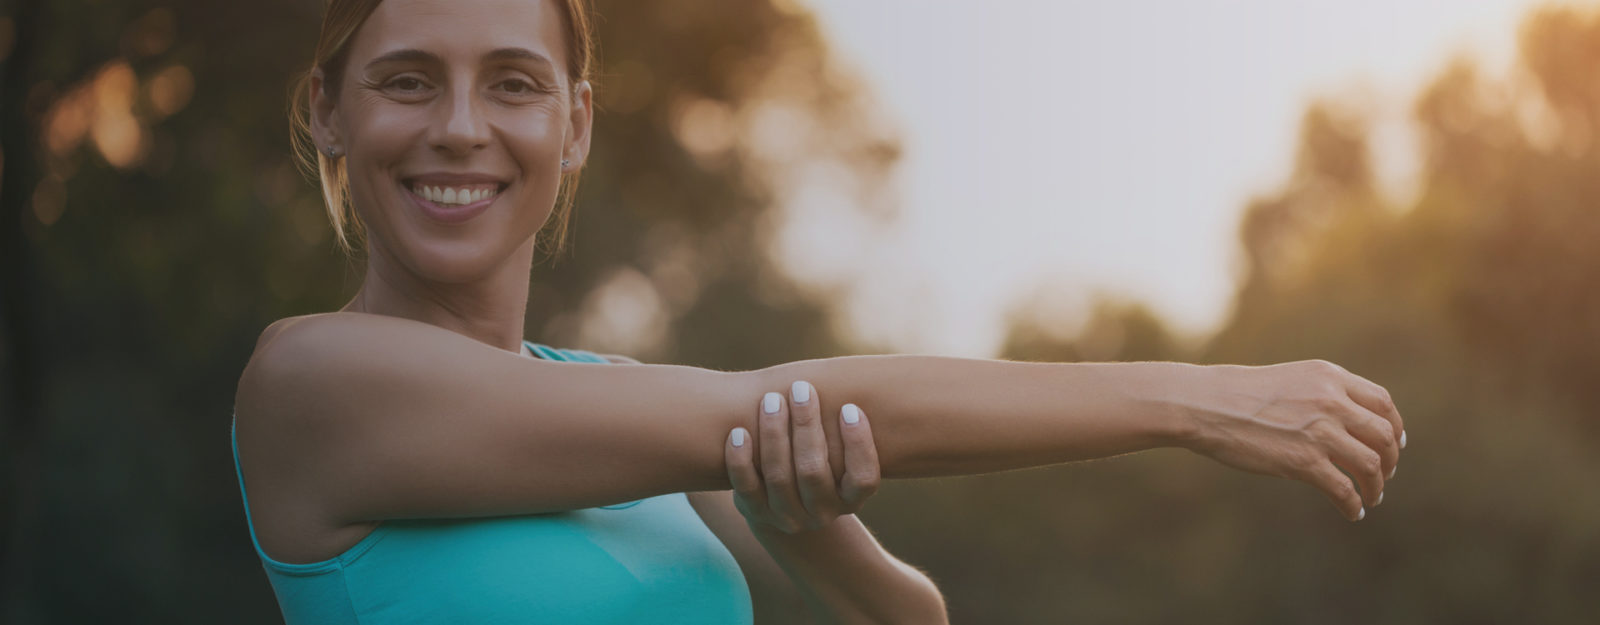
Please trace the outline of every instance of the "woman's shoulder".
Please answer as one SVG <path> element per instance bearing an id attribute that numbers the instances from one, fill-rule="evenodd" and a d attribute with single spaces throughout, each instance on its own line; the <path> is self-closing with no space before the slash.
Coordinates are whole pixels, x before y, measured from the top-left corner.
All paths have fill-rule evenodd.
<path id="1" fill-rule="evenodd" d="M 237 413 L 256 412 L 294 398 L 310 399 L 325 385 L 330 392 L 337 389 L 342 378 L 390 358 L 396 344 L 406 343 L 409 336 L 449 331 L 419 322 L 395 317 L 351 312 L 329 312 L 287 317 L 273 322 L 263 329 L 239 379 L 235 407 Z"/>
<path id="2" fill-rule="evenodd" d="M 263 352 L 278 338 L 285 335 L 308 332 L 315 333 L 347 331 L 365 327 L 387 332 L 431 328 L 437 330 L 443 329 L 417 321 L 385 315 L 345 311 L 334 311 L 286 317 L 273 322 L 266 327 L 259 336 L 255 349 L 256 354 Z"/>

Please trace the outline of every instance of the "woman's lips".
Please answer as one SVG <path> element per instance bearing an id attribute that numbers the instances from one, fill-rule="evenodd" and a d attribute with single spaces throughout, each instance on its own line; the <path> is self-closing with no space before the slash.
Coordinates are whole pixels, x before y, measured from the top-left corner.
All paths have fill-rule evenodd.
<path id="1" fill-rule="evenodd" d="M 455 196 L 465 195 L 469 192 L 486 197 L 467 204 L 441 203 L 419 194 L 417 189 L 410 184 L 402 184 L 405 193 L 424 215 L 437 222 L 448 224 L 457 224 L 470 220 L 484 212 L 504 189 L 499 185 L 493 185 L 491 189 L 481 185 L 468 185 L 456 188 L 433 187 L 423 192 L 436 197 L 443 193 L 445 199 Z"/>

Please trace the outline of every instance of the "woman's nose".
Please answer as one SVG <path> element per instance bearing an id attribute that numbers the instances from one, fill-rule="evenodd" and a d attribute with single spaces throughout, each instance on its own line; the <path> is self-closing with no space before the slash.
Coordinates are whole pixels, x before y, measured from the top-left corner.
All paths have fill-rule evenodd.
<path id="1" fill-rule="evenodd" d="M 485 146 L 489 139 L 488 125 L 481 109 L 482 103 L 475 97 L 472 87 L 463 85 L 451 89 L 448 95 L 441 104 L 440 113 L 441 118 L 434 125 L 437 131 L 432 141 L 435 149 L 462 155 Z"/>

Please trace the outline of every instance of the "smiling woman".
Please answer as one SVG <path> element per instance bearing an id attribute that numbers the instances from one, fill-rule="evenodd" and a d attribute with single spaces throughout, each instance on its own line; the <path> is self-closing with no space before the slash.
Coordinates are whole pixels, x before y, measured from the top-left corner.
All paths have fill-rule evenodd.
<path id="1" fill-rule="evenodd" d="M 341 146 L 318 137 L 325 130 L 316 126 L 308 104 L 314 96 L 334 105 L 342 89 L 326 90 L 323 84 L 344 85 L 352 51 L 351 41 L 378 9 L 381 0 L 353 0 L 329 3 L 311 68 L 297 80 L 290 105 L 296 151 L 304 169 L 321 179 L 326 208 L 340 247 L 352 252 L 351 237 L 364 234 L 363 217 L 351 207 L 348 172 Z M 507 15 L 524 14 L 542 5 L 557 14 L 543 22 L 544 29 L 558 28 L 556 51 L 561 55 L 566 72 L 559 72 L 549 52 L 538 52 L 522 47 L 495 48 L 483 54 L 482 67 L 498 70 L 504 82 L 487 86 L 501 90 L 507 103 L 556 92 L 571 92 L 572 97 L 583 99 L 581 107 L 574 107 L 573 113 L 589 116 L 592 92 L 588 82 L 593 66 L 593 34 L 586 0 L 556 0 L 542 3 L 515 2 Z M 387 51 L 365 63 L 357 79 L 362 93 L 386 96 L 396 103 L 417 103 L 441 87 L 446 59 L 426 49 L 404 48 Z M 583 159 L 562 158 L 560 199 L 549 218 L 551 247 L 558 252 L 565 242 L 566 229 Z M 446 224 L 469 220 L 471 211 L 438 209 L 438 204 L 461 204 L 459 187 L 452 189 L 450 184 L 472 184 L 475 180 L 443 179 L 435 186 L 418 176 L 412 189 L 420 200 L 432 201 L 437 216 Z M 413 26 L 440 37 L 436 22 L 426 19 Z M 494 184 L 495 193 L 506 190 L 504 182 L 485 176 L 484 185 Z M 574 138 L 582 142 L 581 151 L 588 151 L 588 135 Z M 588 131 L 588 120 L 583 120 L 573 130 Z M 443 196 L 454 189 L 458 197 L 454 202 Z M 484 33 L 467 21 L 475 37 Z M 449 7 L 450 12 L 469 7 Z M 503 25 L 511 21 L 493 21 Z"/>
<path id="2" fill-rule="evenodd" d="M 297 104 L 302 155 L 314 155 L 335 230 L 361 227 L 367 265 L 361 287 L 340 311 L 282 319 L 265 328 L 238 383 L 233 449 L 252 539 L 288 623 L 534 622 L 750 623 L 755 615 L 847 623 L 936 623 L 946 621 L 943 599 L 930 579 L 886 552 L 854 514 L 885 478 L 985 473 L 1095 458 L 1162 446 L 1183 446 L 1244 470 L 1303 480 L 1322 490 L 1351 521 L 1377 503 L 1405 440 L 1400 417 L 1384 388 L 1321 360 L 1253 368 L 1172 363 L 1035 363 L 921 356 L 853 356 L 793 362 L 754 371 L 726 372 L 552 348 L 522 338 L 537 234 L 554 222 L 558 247 L 575 179 L 588 155 L 593 117 L 587 8 L 580 0 L 334 0 Z"/>

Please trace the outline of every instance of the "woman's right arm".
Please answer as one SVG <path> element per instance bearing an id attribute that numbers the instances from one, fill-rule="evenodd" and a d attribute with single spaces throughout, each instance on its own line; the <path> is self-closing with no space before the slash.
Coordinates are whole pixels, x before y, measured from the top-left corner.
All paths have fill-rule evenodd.
<path id="1" fill-rule="evenodd" d="M 1334 437 L 1328 419 L 1368 427 L 1328 395 L 1336 367 L 1320 367 L 1286 388 L 1225 383 L 1223 369 L 1176 363 L 1035 363 L 909 355 L 844 357 L 794 362 L 743 373 L 670 365 L 556 363 L 530 359 L 428 324 L 386 316 L 338 313 L 289 319 L 258 347 L 241 380 L 236 403 L 242 459 L 261 453 L 274 475 L 346 522 L 383 519 L 527 514 L 599 506 L 668 493 L 729 489 L 721 444 L 734 426 L 757 432 L 755 407 L 765 391 L 785 391 L 794 380 L 808 380 L 816 389 L 837 478 L 843 466 L 837 416 L 843 403 L 855 403 L 872 416 L 883 477 L 898 478 L 980 473 L 1046 465 L 1167 445 L 1185 445 L 1241 468 L 1308 480 L 1333 453 L 1356 453 Z M 1354 519 L 1361 502 L 1346 497 L 1341 506 Z"/>
<path id="2" fill-rule="evenodd" d="M 842 357 L 786 363 L 753 373 L 765 387 L 803 378 L 818 388 L 824 415 L 833 415 L 847 401 L 874 415 L 873 428 L 883 478 L 906 478 L 987 473 L 1103 457 L 1163 446 L 1181 446 L 1241 470 L 1304 481 L 1320 489 L 1349 520 L 1359 520 L 1378 499 L 1397 463 L 1405 435 L 1401 418 L 1386 389 L 1323 360 L 1310 360 L 1259 367 L 1162 362 L 1042 363 L 908 355 Z M 830 444 L 837 439 L 837 419 L 823 419 Z M 1340 468 L 1358 481 L 1360 493 Z"/>

